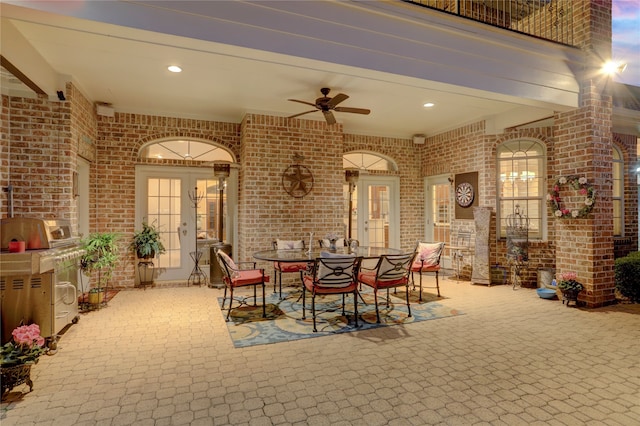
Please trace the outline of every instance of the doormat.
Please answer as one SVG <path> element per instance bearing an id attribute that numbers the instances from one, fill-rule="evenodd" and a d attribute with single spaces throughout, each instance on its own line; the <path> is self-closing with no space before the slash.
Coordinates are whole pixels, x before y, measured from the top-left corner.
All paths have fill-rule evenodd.
<path id="1" fill-rule="evenodd" d="M 227 326 L 232 342 L 236 348 L 246 347 L 360 331 L 390 326 L 405 325 L 418 322 L 462 315 L 462 311 L 443 305 L 437 301 L 445 299 L 423 291 L 421 303 L 417 291 L 410 292 L 410 300 L 412 317 L 408 317 L 404 290 L 390 296 L 389 308 L 386 304 L 386 291 L 380 291 L 378 299 L 381 323 L 377 325 L 373 293 L 367 290 L 360 292 L 362 298 L 358 300 L 358 329 L 353 320 L 353 297 L 348 295 L 346 301 L 346 316 L 342 316 L 341 295 L 317 297 L 316 302 L 318 332 L 314 333 L 310 293 L 306 293 L 306 319 L 302 320 L 302 305 L 301 290 L 295 290 L 284 293 L 281 301 L 277 292 L 266 295 L 266 318 L 262 318 L 262 300 L 258 297 L 258 306 L 253 306 L 253 298 L 247 299 L 248 304 L 239 305 L 238 300 L 234 300 L 234 305 Z M 228 299 L 221 314 L 226 318 L 229 301 Z M 217 301 L 222 308 L 222 297 Z"/>

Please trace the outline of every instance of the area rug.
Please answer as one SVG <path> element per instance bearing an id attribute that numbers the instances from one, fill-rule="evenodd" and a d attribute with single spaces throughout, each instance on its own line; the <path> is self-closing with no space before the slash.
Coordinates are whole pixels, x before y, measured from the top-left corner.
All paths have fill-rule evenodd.
<path id="1" fill-rule="evenodd" d="M 306 319 L 302 320 L 302 299 L 300 290 L 293 289 L 282 293 L 282 301 L 277 293 L 267 294 L 266 318 L 262 318 L 261 301 L 258 297 L 258 306 L 253 306 L 253 298 L 244 300 L 242 306 L 236 299 L 227 326 L 233 345 L 238 348 L 333 335 L 342 333 L 355 332 L 383 327 L 411 324 L 417 322 L 455 316 L 464 314 L 458 310 L 439 303 L 443 298 L 424 291 L 420 303 L 417 290 L 410 293 L 411 315 L 409 318 L 403 291 L 391 295 L 389 307 L 386 306 L 386 292 L 380 292 L 378 300 L 381 319 L 381 323 L 377 325 L 373 292 L 364 290 L 360 293 L 362 298 L 358 300 L 358 325 L 356 329 L 353 317 L 353 303 L 351 295 L 347 296 L 346 316 L 342 315 L 341 296 L 325 296 L 316 298 L 316 308 L 318 312 L 317 325 L 318 333 L 313 333 L 313 319 L 311 311 L 311 298 L 307 292 Z M 221 311 L 226 318 L 229 300 Z M 218 303 L 222 309 L 222 298 L 218 298 Z"/>

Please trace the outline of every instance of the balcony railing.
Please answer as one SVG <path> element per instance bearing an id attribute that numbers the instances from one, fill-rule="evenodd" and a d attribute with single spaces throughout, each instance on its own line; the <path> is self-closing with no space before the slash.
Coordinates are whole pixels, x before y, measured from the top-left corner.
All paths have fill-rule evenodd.
<path id="1" fill-rule="evenodd" d="M 567 45 L 574 46 L 574 39 L 573 28 L 575 7 L 581 3 L 573 0 L 402 0 L 439 11 L 463 17 L 497 27 L 551 41 Z"/>

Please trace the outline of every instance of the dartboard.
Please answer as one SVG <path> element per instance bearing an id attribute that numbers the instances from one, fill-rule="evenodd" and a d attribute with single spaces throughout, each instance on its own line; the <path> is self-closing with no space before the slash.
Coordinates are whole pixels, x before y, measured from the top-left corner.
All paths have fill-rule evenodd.
<path id="1" fill-rule="evenodd" d="M 300 165 L 292 165 L 286 169 L 282 176 L 282 184 L 285 191 L 294 198 L 301 198 L 308 194 L 311 190 L 314 182 L 313 175 L 307 167 Z"/>
<path id="2" fill-rule="evenodd" d="M 470 206 L 473 202 L 474 198 L 474 190 L 472 185 L 468 182 L 464 182 L 459 184 L 456 188 L 456 193 L 455 195 L 457 203 L 462 207 L 466 207 Z"/>

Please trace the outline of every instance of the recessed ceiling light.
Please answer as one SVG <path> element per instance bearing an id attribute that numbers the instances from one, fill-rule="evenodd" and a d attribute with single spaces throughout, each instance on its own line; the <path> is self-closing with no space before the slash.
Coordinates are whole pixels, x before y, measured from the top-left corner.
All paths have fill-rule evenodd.
<path id="1" fill-rule="evenodd" d="M 168 67 L 169 72 L 178 73 L 182 71 L 182 68 L 178 66 L 174 65 L 172 65 Z"/>
<path id="2" fill-rule="evenodd" d="M 423 107 L 428 108 L 430 108 L 434 106 L 435 104 L 431 102 L 428 102 L 423 104 Z"/>

